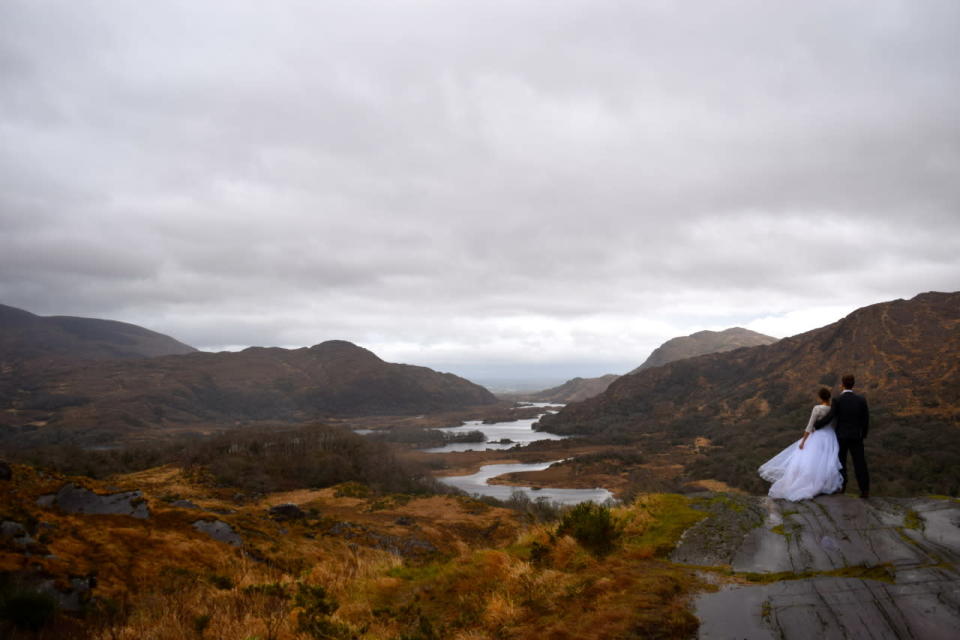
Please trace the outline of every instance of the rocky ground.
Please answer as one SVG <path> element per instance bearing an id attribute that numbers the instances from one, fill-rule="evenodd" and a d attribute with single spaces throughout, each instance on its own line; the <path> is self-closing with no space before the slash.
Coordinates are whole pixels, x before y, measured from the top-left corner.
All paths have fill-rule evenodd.
<path id="1" fill-rule="evenodd" d="M 687 531 L 671 558 L 676 562 L 703 567 L 704 575 L 724 584 L 718 591 L 697 596 L 694 610 L 701 622 L 699 638 L 748 638 L 752 640 L 806 638 L 915 638 L 927 640 L 957 638 L 960 624 L 960 501 L 947 498 L 861 499 L 845 496 L 824 496 L 798 503 L 744 496 L 717 495 L 703 498 L 700 505 L 712 515 Z"/>

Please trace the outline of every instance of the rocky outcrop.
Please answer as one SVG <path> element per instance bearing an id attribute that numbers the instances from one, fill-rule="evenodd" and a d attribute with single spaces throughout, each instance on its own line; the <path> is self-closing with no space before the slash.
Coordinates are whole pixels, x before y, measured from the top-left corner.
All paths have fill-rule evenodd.
<path id="1" fill-rule="evenodd" d="M 15 547 L 25 549 L 36 543 L 33 537 L 29 535 L 28 531 L 24 525 L 18 522 L 11 520 L 3 520 L 0 524 L 0 542 L 10 543 Z"/>
<path id="2" fill-rule="evenodd" d="M 272 506 L 268 510 L 268 514 L 272 519 L 280 521 L 301 520 L 308 516 L 298 505 L 291 503 L 284 503 Z"/>
<path id="3" fill-rule="evenodd" d="M 137 518 L 144 519 L 149 517 L 150 511 L 141 491 L 129 491 L 102 495 L 75 484 L 71 483 L 63 486 L 56 494 L 50 494 L 40 497 L 37 501 L 38 506 L 47 507 L 55 506 L 67 513 L 74 514 L 127 515 Z"/>
<path id="4" fill-rule="evenodd" d="M 933 640 L 955 638 L 960 621 L 960 504 L 956 500 L 923 498 L 862 500 L 843 496 L 823 496 L 798 503 L 760 498 L 737 498 L 735 503 L 720 495 L 705 503 L 724 506 L 686 533 L 671 559 L 705 568 L 728 564 L 739 582 L 723 586 L 718 592 L 699 595 L 694 605 L 701 622 L 699 638 L 803 639 L 808 638 L 921 638 Z"/>
<path id="5" fill-rule="evenodd" d="M 430 541 L 413 535 L 397 536 L 378 532 L 364 525 L 348 522 L 337 522 L 325 531 L 324 535 L 339 537 L 352 543 L 384 550 L 401 557 L 422 559 L 434 555 L 438 550 Z"/>
<path id="6" fill-rule="evenodd" d="M 198 531 L 205 534 L 218 541 L 234 546 L 241 546 L 243 541 L 230 524 L 220 520 L 197 520 L 191 526 Z"/>

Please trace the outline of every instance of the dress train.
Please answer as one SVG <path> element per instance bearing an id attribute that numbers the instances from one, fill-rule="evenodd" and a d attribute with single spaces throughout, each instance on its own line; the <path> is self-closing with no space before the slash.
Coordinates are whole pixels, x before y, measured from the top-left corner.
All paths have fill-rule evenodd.
<path id="1" fill-rule="evenodd" d="M 809 434 L 803 449 L 799 448 L 800 440 L 792 444 L 758 468 L 762 478 L 773 483 L 769 491 L 770 497 L 796 501 L 813 498 L 817 495 L 834 493 L 840 490 L 842 486 L 841 466 L 838 456 L 838 443 L 833 426 L 829 425 Z"/>

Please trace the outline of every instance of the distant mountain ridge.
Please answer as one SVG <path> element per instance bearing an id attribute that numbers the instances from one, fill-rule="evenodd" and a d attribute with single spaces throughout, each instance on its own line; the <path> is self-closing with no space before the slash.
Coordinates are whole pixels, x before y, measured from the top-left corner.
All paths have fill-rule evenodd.
<path id="1" fill-rule="evenodd" d="M 249 421 L 275 420 L 301 422 L 337 416 L 420 414 L 497 403 L 496 399 L 487 389 L 449 373 L 440 373 L 424 367 L 384 362 L 372 352 L 346 341 L 332 340 L 308 348 L 292 349 L 252 347 L 240 352 L 195 353 L 138 360 L 106 360 L 77 367 L 49 369 L 0 400 L 0 408 L 47 413 L 42 430 L 64 427 L 76 434 L 89 430 L 113 434 L 148 429 L 181 428 L 191 426 L 230 426 Z"/>
<path id="2" fill-rule="evenodd" d="M 727 351 L 742 347 L 771 344 L 778 339 L 742 328 L 737 327 L 719 331 L 704 330 L 688 336 L 677 337 L 669 340 L 653 351 L 646 361 L 627 375 L 674 361 L 704 354 Z M 603 393 L 619 376 L 614 373 L 594 378 L 573 378 L 559 386 L 533 393 L 523 394 L 517 397 L 525 401 L 565 403 L 578 402 Z"/>
<path id="3" fill-rule="evenodd" d="M 576 377 L 567 381 L 561 385 L 530 394 L 524 394 L 518 397 L 524 401 L 537 402 L 549 402 L 562 404 L 584 400 L 599 394 L 606 390 L 608 386 L 621 376 L 614 374 L 609 374 L 594 378 L 588 378 Z"/>
<path id="4" fill-rule="evenodd" d="M 672 338 L 653 351 L 646 361 L 629 373 L 634 374 L 640 371 L 678 360 L 713 353 L 724 352 L 743 347 L 750 347 L 771 344 L 779 339 L 739 327 L 734 327 L 720 331 L 703 330 L 687 336 Z"/>
<path id="5" fill-rule="evenodd" d="M 39 316 L 24 310 L 0 304 L 0 362 L 43 359 L 52 360 L 92 360 L 140 358 L 193 353 L 196 349 L 170 337 L 133 324 L 110 320 L 68 316 Z"/>

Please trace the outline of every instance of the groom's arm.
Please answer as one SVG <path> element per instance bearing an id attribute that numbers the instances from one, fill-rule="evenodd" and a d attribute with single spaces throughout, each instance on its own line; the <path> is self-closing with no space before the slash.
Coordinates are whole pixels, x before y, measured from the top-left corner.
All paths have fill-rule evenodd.
<path id="1" fill-rule="evenodd" d="M 869 428 L 869 410 L 868 405 L 866 400 L 864 398 L 863 403 L 863 420 L 861 436 L 864 440 L 866 438 Z"/>
<path id="2" fill-rule="evenodd" d="M 814 423 L 814 429 L 819 429 L 827 425 L 834 419 L 836 410 L 836 406 L 831 406 L 830 410 L 821 418 Z"/>

